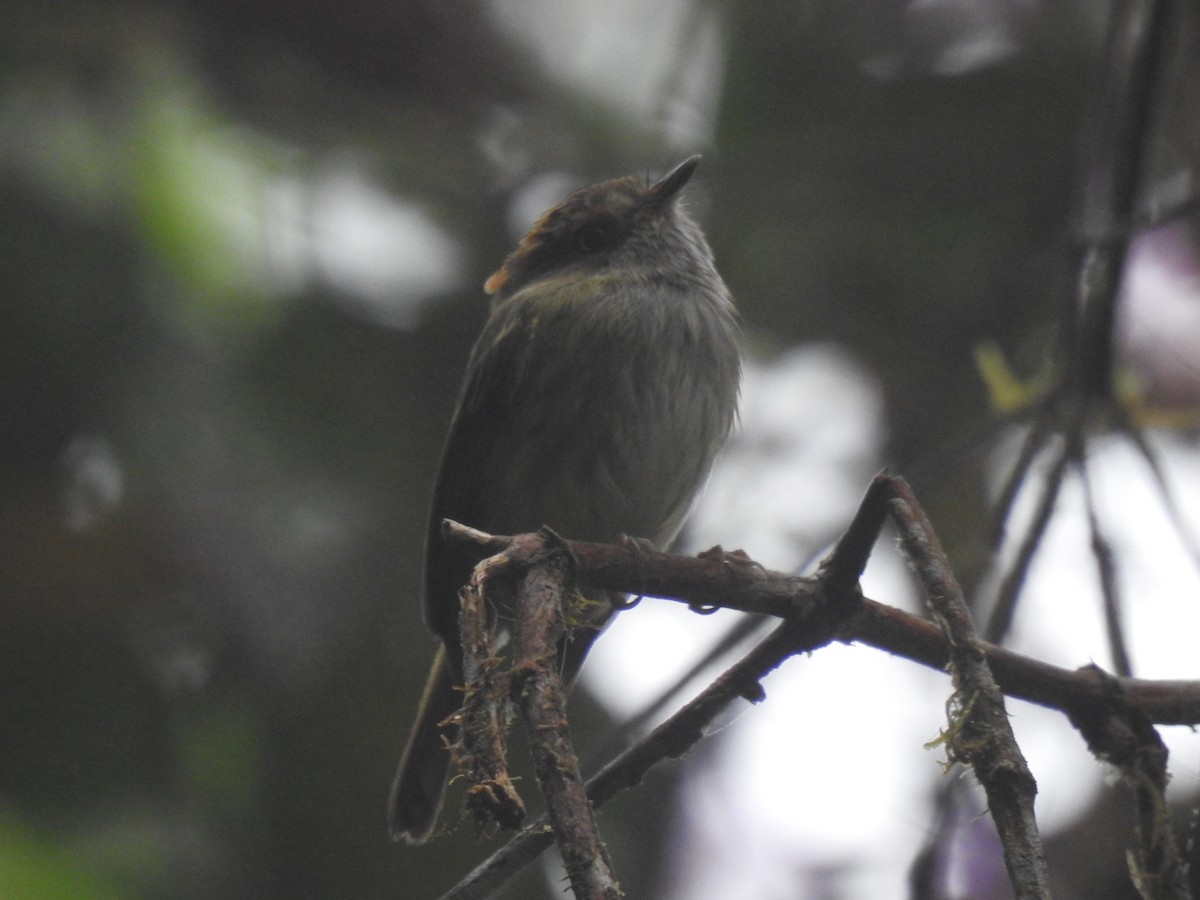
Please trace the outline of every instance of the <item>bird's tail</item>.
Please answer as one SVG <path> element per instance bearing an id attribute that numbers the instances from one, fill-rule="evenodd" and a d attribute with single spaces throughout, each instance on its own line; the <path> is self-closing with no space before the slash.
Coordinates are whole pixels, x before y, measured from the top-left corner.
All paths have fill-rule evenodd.
<path id="1" fill-rule="evenodd" d="M 445 741 L 454 739 L 454 727 L 440 725 L 458 709 L 462 701 L 461 691 L 455 689 L 443 645 L 435 658 L 420 704 L 416 720 L 399 764 L 388 805 L 388 824 L 393 840 L 416 844 L 425 843 L 433 830 L 441 807 L 452 757 Z"/>

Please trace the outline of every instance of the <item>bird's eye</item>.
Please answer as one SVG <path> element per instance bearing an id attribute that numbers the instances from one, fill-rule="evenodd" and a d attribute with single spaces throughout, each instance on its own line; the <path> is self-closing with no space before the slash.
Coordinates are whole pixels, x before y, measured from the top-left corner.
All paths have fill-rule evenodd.
<path id="1" fill-rule="evenodd" d="M 619 237 L 619 231 L 615 223 L 607 220 L 593 220 L 585 223 L 580 226 L 574 237 L 574 242 L 577 248 L 584 253 L 592 253 L 609 249 L 617 244 Z"/>

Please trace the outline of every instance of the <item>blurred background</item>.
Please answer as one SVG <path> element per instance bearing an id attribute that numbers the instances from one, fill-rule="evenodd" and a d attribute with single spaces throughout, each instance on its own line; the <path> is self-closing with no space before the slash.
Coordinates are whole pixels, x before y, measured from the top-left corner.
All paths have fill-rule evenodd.
<path id="1" fill-rule="evenodd" d="M 434 646 L 420 621 L 418 583 L 426 503 L 465 357 L 487 310 L 481 285 L 537 215 L 576 187 L 618 174 L 656 174 L 696 151 L 706 156 L 688 195 L 744 316 L 748 365 L 741 425 L 684 540 L 691 550 L 721 541 L 779 569 L 799 569 L 843 527 L 874 470 L 886 463 L 911 479 L 971 591 L 987 592 L 984 512 L 1021 434 L 994 413 L 975 359 L 981 354 L 1033 382 L 1044 370 L 1055 324 L 1071 294 L 1082 122 L 1102 68 L 1108 3 L 999 0 L 762 0 L 739 4 L 697 0 L 345 0 L 334 2 L 11 0 L 0 9 L 0 894 L 6 898 L 432 898 L 499 844 L 446 815 L 447 836 L 422 849 L 388 843 L 383 803 Z M 941 896 L 1006 897 L 998 851 L 978 808 L 939 818 L 940 754 L 922 748 L 943 723 L 948 680 L 865 648 L 837 648 L 789 665 L 767 681 L 768 702 L 742 710 L 689 761 L 665 767 L 600 818 L 618 872 L 631 897 L 899 897 L 932 834 Z M 1142 397 L 1173 411 L 1197 406 L 1200 274 L 1192 224 L 1174 218 L 1136 243 L 1122 309 L 1122 357 Z M 1137 673 L 1195 679 L 1194 652 L 1161 650 L 1162 631 L 1196 634 L 1196 567 L 1133 455 L 1116 438 L 1093 451 L 1132 594 L 1152 614 L 1137 636 Z M 1119 799 L 1073 733 L 1023 707 L 1013 715 L 1029 732 L 1061 897 L 1129 896 Z M 714 642 L 725 625 L 646 601 L 601 641 L 575 700 L 574 726 L 590 767 L 615 727 Z M 1073 618 L 1018 620 L 1017 646 L 1067 666 L 1106 661 L 1086 544 L 1070 497 L 1025 604 Z M 1181 18 L 1150 143 L 1147 181 L 1164 204 L 1191 193 L 1200 144 L 1194 22 Z M 1185 415 L 1155 434 L 1193 536 L 1200 504 L 1195 428 Z M 917 609 L 900 563 L 883 558 L 867 588 L 872 597 Z M 565 887 L 552 861 L 524 874 L 504 897 L 560 897 Z M 1194 743 L 1177 749 L 1179 798 L 1193 805 L 1200 757 Z"/>

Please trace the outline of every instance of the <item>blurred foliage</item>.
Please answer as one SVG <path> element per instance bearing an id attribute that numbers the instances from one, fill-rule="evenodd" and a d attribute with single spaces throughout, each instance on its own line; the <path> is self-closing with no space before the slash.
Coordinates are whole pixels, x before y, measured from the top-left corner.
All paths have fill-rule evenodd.
<path id="1" fill-rule="evenodd" d="M 132 126 L 132 199 L 140 238 L 149 253 L 167 267 L 181 286 L 181 295 L 198 304 L 205 300 L 241 303 L 240 308 L 226 309 L 220 304 L 208 311 L 209 318 L 240 320 L 263 304 L 246 304 L 258 292 L 263 275 L 262 212 L 253 205 L 268 178 L 263 152 L 255 153 L 250 141 L 229 133 L 229 126 L 194 106 L 186 92 L 159 83 L 148 95 Z"/>
<path id="2" fill-rule="evenodd" d="M 0 831 L 0 894 L 7 897 L 70 897 L 82 900 L 113 900 L 133 894 L 122 891 L 102 877 L 87 872 L 74 852 L 56 845 L 41 836 L 24 833 L 19 829 L 9 826 Z"/>
<path id="3" fill-rule="evenodd" d="M 0 9 L 0 287 L 0 408 L 6 435 L 0 460 L 0 720 L 0 895 L 6 898 L 430 896 L 495 845 L 457 833 L 416 854 L 386 843 L 383 800 L 430 652 L 416 597 L 425 503 L 463 362 L 485 308 L 479 287 L 535 211 L 561 196 L 536 190 L 544 173 L 580 183 L 617 173 L 655 171 L 691 151 L 706 153 L 697 205 L 744 315 L 752 351 L 769 355 L 802 341 L 839 341 L 883 378 L 893 459 L 907 468 L 924 500 L 953 522 L 977 516 L 982 490 L 973 453 L 944 453 L 988 421 L 987 391 L 974 370 L 974 349 L 987 339 L 1020 372 L 1036 372 L 1065 286 L 1074 152 L 1104 17 L 1095 3 L 985 4 L 990 20 L 958 4 L 856 3 L 618 4 L 583 31 L 568 28 L 585 3 L 520 10 L 505 2 L 33 2 L 17 0 Z M 666 833 L 676 779 L 666 774 L 606 818 L 632 896 L 654 896 Z M 387 201 L 422 213 L 420 232 L 387 209 L 364 225 L 328 215 L 331 173 L 348 173 Z M 644 85 L 630 102 L 561 70 L 565 57 Z M 418 273 L 398 259 L 408 244 L 443 248 L 455 271 Z M 361 249 L 372 220 L 397 228 L 396 254 Z M 531 872 L 508 896 L 558 896 Z M 594 709 L 577 720 L 583 736 L 607 726 Z"/>

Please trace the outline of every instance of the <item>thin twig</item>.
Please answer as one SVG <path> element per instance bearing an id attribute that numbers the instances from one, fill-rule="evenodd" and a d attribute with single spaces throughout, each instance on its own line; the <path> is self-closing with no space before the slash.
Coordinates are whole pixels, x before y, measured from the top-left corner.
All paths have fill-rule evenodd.
<path id="1" fill-rule="evenodd" d="M 1050 896 L 1047 865 L 1034 814 L 1036 783 L 1017 744 L 1008 719 L 1003 696 L 991 672 L 961 590 L 932 528 L 904 479 L 890 479 L 890 513 L 897 526 L 905 553 L 922 583 L 930 608 L 947 638 L 956 698 L 951 707 L 955 713 L 946 741 L 949 758 L 970 763 L 988 798 L 989 807 L 1002 842 L 1006 866 L 1016 897 L 1043 900 Z"/>
<path id="2" fill-rule="evenodd" d="M 1124 627 L 1121 620 L 1122 604 L 1115 570 L 1116 562 L 1111 546 L 1103 532 L 1097 512 L 1094 493 L 1088 471 L 1086 457 L 1080 457 L 1075 465 L 1082 487 L 1087 518 L 1091 538 L 1090 544 L 1100 583 L 1103 611 L 1113 668 L 1116 674 L 1127 677 L 1132 676 L 1132 665 L 1124 634 Z"/>
<path id="3" fill-rule="evenodd" d="M 642 733 L 650 723 L 657 719 L 700 675 L 733 654 L 734 650 L 750 644 L 751 640 L 761 640 L 767 629 L 777 623 L 766 615 L 743 615 L 736 620 L 698 659 L 665 690 L 627 719 L 619 723 L 590 755 L 591 759 L 605 759 L 629 744 L 632 737 Z"/>
<path id="4" fill-rule="evenodd" d="M 1126 421 L 1122 426 L 1123 432 L 1138 450 L 1149 468 L 1162 504 L 1172 525 L 1179 537 L 1195 568 L 1200 572 L 1200 544 L 1188 526 L 1168 482 L 1160 457 L 1139 427 Z"/>
<path id="5" fill-rule="evenodd" d="M 1005 638 L 1011 626 L 1018 597 L 1031 564 L 1045 534 L 1064 480 L 1069 458 L 1066 445 L 1058 449 L 1050 469 L 1045 477 L 1032 522 L 1021 541 L 1013 562 L 1002 579 L 992 611 L 984 631 L 985 639 L 992 643 L 999 643 Z"/>
<path id="6" fill-rule="evenodd" d="M 1001 486 L 1000 492 L 990 512 L 987 534 L 993 553 L 998 553 L 1006 538 L 1008 521 L 1012 508 L 1031 467 L 1053 432 L 1053 417 L 1046 408 L 1041 408 L 1034 417 L 1027 432 L 1023 438 L 1018 456 Z"/>
<path id="7" fill-rule="evenodd" d="M 818 577 L 831 589 L 846 591 L 853 590 L 866 567 L 871 552 L 879 536 L 888 513 L 888 499 L 891 495 L 893 477 L 884 469 L 874 477 L 858 507 L 852 520 L 828 557 L 820 566 Z"/>

